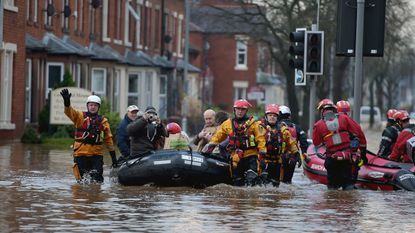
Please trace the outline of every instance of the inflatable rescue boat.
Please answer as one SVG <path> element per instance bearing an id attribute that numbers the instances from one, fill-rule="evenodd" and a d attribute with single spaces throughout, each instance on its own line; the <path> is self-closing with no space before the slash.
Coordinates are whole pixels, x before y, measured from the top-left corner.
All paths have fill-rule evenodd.
<path id="1" fill-rule="evenodd" d="M 367 153 L 368 163 L 360 168 L 357 181 L 356 186 L 360 188 L 375 190 L 397 190 L 401 189 L 411 191 L 415 191 L 415 174 L 414 176 L 415 168 L 414 163 L 400 163 L 381 158 L 368 151 Z M 304 158 L 303 164 L 304 174 L 310 179 L 319 183 L 327 184 L 327 173 L 324 166 L 325 158 L 325 147 L 315 147 L 312 143 L 308 148 L 306 156 Z"/>

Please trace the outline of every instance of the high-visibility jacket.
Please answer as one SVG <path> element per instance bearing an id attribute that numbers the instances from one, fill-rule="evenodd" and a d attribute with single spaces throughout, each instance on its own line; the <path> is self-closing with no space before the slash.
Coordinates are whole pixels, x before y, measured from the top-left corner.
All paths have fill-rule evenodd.
<path id="1" fill-rule="evenodd" d="M 70 106 L 65 108 L 64 112 L 71 120 L 73 122 L 76 129 L 75 135 L 74 150 L 74 156 L 86 156 L 103 155 L 103 142 L 105 143 L 109 151 L 114 151 L 115 149 L 113 144 L 112 135 L 109 123 L 107 118 L 103 116 L 96 115 L 95 117 L 89 116 L 86 112 L 78 111 Z"/>
<path id="2" fill-rule="evenodd" d="M 252 117 L 247 119 L 239 124 L 235 119 L 229 119 L 222 123 L 212 137 L 209 143 L 217 145 L 229 137 L 229 143 L 228 148 L 232 154 L 233 153 L 238 150 L 244 151 L 242 157 L 257 156 L 259 152 L 266 153 L 265 140 L 265 136 L 266 130 L 262 127 L 258 121 L 255 121 Z"/>
<path id="3" fill-rule="evenodd" d="M 412 161 L 410 157 L 412 155 L 408 155 L 407 152 L 406 144 L 407 140 L 415 136 L 415 125 L 410 125 L 406 127 L 405 127 L 399 135 L 392 149 L 392 153 L 390 154 L 389 159 L 392 160 L 402 162 L 410 162 Z"/>

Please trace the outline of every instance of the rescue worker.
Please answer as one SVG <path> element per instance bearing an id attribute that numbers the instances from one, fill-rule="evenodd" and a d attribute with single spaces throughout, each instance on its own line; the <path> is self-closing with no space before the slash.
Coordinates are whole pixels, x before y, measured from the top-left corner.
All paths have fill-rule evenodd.
<path id="1" fill-rule="evenodd" d="M 345 114 L 350 117 L 351 111 L 351 106 L 349 102 L 344 100 L 341 100 L 336 103 L 337 112 L 340 114 Z"/>
<path id="2" fill-rule="evenodd" d="M 130 158 L 143 157 L 155 150 L 159 148 L 159 142 L 162 140 L 164 143 L 164 138 L 162 138 L 167 136 L 167 132 L 158 115 L 155 108 L 151 106 L 148 106 L 145 111 L 142 117 L 138 118 L 127 126 L 127 132 L 130 136 L 131 142 Z"/>
<path id="3" fill-rule="evenodd" d="M 288 127 L 284 124 L 278 124 L 278 116 L 280 113 L 280 109 L 278 105 L 274 104 L 266 105 L 265 112 L 265 118 L 261 121 L 261 125 L 266 129 L 265 139 L 267 152 L 264 158 L 260 158 L 262 170 L 261 175 L 262 180 L 264 184 L 271 183 L 274 187 L 278 187 L 280 183 L 280 179 L 281 167 L 283 160 L 283 155 L 287 154 L 291 155 L 296 158 L 300 157 L 296 139 L 293 138 Z"/>
<path id="4" fill-rule="evenodd" d="M 408 112 L 404 110 L 400 110 L 400 111 L 395 112 L 394 117 L 398 123 L 402 128 L 402 130 L 396 140 L 396 142 L 393 147 L 390 155 L 388 158 L 391 160 L 401 162 L 412 162 L 412 154 L 408 154 L 407 149 L 407 140 L 415 136 L 415 125 L 409 123 L 410 118 Z"/>
<path id="5" fill-rule="evenodd" d="M 279 107 L 279 117 L 278 115 L 280 125 L 285 125 L 288 129 L 291 135 L 294 139 L 296 143 L 297 148 L 301 148 L 301 153 L 304 154 L 307 152 L 308 145 L 306 133 L 303 131 L 299 125 L 292 122 L 291 117 L 291 111 L 289 107 L 283 105 Z M 282 182 L 286 183 L 291 184 L 296 164 L 300 167 L 302 162 L 299 153 L 285 153 L 282 158 L 283 172 Z"/>
<path id="6" fill-rule="evenodd" d="M 229 142 L 228 149 L 231 155 L 231 172 L 234 185 L 239 186 L 245 185 L 250 186 L 254 185 L 258 182 L 259 166 L 258 159 L 262 158 L 266 155 L 265 140 L 264 136 L 265 130 L 252 116 L 248 116 L 247 113 L 251 105 L 246 99 L 240 99 L 235 101 L 233 106 L 234 112 L 234 118 L 229 119 L 222 123 L 205 148 L 204 153 L 211 153 L 217 144 L 221 143 L 223 141 L 229 136 Z"/>
<path id="7" fill-rule="evenodd" d="M 123 119 L 120 123 L 117 129 L 116 134 L 117 141 L 117 145 L 120 151 L 121 155 L 118 161 L 119 162 L 125 161 L 129 156 L 130 154 L 130 139 L 128 135 L 126 130 L 127 126 L 137 118 L 139 109 L 136 105 L 131 105 L 127 107 L 127 112 L 125 115 Z"/>
<path id="8" fill-rule="evenodd" d="M 205 124 L 204 127 L 200 133 L 196 135 L 196 136 L 193 142 L 197 147 L 197 152 L 201 152 L 204 147 L 210 140 L 212 136 L 215 132 L 217 128 L 215 124 L 215 118 L 216 112 L 211 109 L 207 109 L 203 114 Z"/>
<path id="9" fill-rule="evenodd" d="M 344 190 L 349 190 L 354 188 L 359 167 L 357 165 L 362 159 L 364 164 L 367 164 L 366 151 L 366 138 L 360 126 L 350 118 L 343 114 L 338 114 L 337 109 L 333 102 L 328 99 L 322 99 L 318 105 L 317 109 L 320 111 L 321 117 L 314 125 L 312 138 L 314 146 L 320 146 L 324 145 L 326 148 L 326 157 L 324 165 L 327 171 L 328 187 L 330 189 L 337 189 L 341 187 Z M 360 154 L 356 152 L 359 148 Z"/>
<path id="10" fill-rule="evenodd" d="M 183 132 L 179 124 L 175 123 L 176 122 L 172 122 L 168 124 L 167 124 L 166 128 L 167 134 L 168 135 L 165 139 L 164 145 L 164 149 L 170 149 L 185 150 L 189 149 L 189 139 L 187 135 Z"/>
<path id="11" fill-rule="evenodd" d="M 65 107 L 64 112 L 73 123 L 76 129 L 75 131 L 74 154 L 74 165 L 73 169 L 75 177 L 78 182 L 84 178 L 86 174 L 89 174 L 91 181 L 100 183 L 104 181 L 103 174 L 103 142 L 105 142 L 110 154 L 112 161 L 112 167 L 117 167 L 117 161 L 114 147 L 109 123 L 107 118 L 98 114 L 101 103 L 101 99 L 95 95 L 88 96 L 86 106 L 88 107 L 86 112 L 79 111 L 73 108 L 70 104 L 71 93 L 65 88 L 60 93 L 63 98 Z"/>
<path id="12" fill-rule="evenodd" d="M 401 125 L 396 120 L 393 115 L 397 112 L 399 112 L 395 109 L 389 109 L 387 112 L 387 123 L 386 128 L 382 131 L 382 136 L 377 155 L 380 157 L 384 158 L 388 158 L 388 157 L 392 151 L 392 149 L 397 140 L 398 136 L 400 133 L 402 129 Z"/>

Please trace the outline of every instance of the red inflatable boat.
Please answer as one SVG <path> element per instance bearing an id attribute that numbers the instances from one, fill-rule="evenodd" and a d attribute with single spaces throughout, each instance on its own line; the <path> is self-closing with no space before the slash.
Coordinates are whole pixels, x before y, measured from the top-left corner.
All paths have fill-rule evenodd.
<path id="1" fill-rule="evenodd" d="M 358 180 L 356 186 L 360 188 L 375 190 L 397 190 L 401 189 L 411 191 L 415 191 L 415 167 L 413 163 L 400 163 L 388 160 L 378 157 L 372 153 L 367 152 L 368 164 L 361 167 L 359 171 Z M 310 179 L 319 183 L 327 184 L 327 174 L 324 166 L 325 152 L 325 147 L 320 147 L 318 148 L 311 144 L 303 161 L 304 174 Z"/>

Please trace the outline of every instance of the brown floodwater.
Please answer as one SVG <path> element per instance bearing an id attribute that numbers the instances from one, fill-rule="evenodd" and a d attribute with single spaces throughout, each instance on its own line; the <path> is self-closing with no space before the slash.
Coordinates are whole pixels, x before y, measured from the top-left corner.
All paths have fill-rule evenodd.
<path id="1" fill-rule="evenodd" d="M 312 183 L 303 175 L 301 169 L 297 169 L 291 186 L 283 184 L 278 188 L 264 187 L 239 188 L 226 185 L 218 185 L 204 189 L 182 188 L 165 188 L 148 186 L 136 187 L 124 187 L 109 178 L 109 166 L 105 164 L 104 171 L 105 182 L 100 185 L 82 185 L 76 183 L 71 173 L 72 159 L 70 149 L 53 149 L 42 146 L 0 142 L 0 232 L 184 232 L 415 232 L 415 194 L 407 191 L 395 191 L 391 192 L 362 190 L 346 191 L 328 191 L 324 185 Z M 106 164 L 110 164 L 110 158 L 105 158 Z"/>

